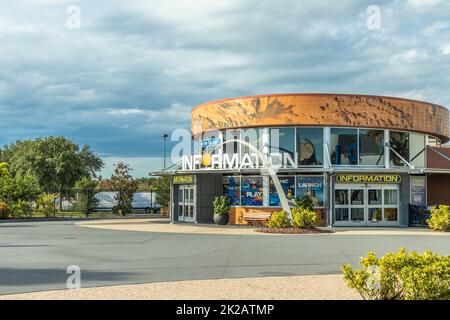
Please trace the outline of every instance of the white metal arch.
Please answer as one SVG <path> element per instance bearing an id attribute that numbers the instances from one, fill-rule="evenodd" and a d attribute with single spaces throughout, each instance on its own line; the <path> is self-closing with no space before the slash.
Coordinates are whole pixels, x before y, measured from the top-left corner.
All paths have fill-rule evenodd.
<path id="1" fill-rule="evenodd" d="M 214 151 L 218 148 L 224 145 L 225 143 L 236 142 L 248 147 L 252 151 L 256 153 L 258 157 L 263 163 L 263 168 L 267 170 L 273 181 L 277 192 L 279 196 L 281 204 L 283 209 L 287 214 L 290 219 L 292 219 L 292 216 L 288 201 L 285 194 L 278 177 L 276 172 L 272 164 L 264 155 L 261 151 L 251 144 L 245 141 L 238 139 L 232 139 L 222 142 L 215 146 Z"/>

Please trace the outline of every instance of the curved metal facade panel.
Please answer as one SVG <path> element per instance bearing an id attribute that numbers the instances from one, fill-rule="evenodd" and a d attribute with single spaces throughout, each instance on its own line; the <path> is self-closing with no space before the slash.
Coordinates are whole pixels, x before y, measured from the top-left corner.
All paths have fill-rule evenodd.
<path id="1" fill-rule="evenodd" d="M 286 94 L 284 95 L 267 95 L 237 98 L 215 101 L 197 106 L 192 111 L 192 128 L 193 134 L 215 129 L 219 130 L 223 129 L 268 126 L 332 126 L 380 128 L 427 133 L 438 137 L 444 142 L 449 141 L 449 111 L 444 107 L 429 103 L 399 98 L 375 96 L 328 94 Z"/>

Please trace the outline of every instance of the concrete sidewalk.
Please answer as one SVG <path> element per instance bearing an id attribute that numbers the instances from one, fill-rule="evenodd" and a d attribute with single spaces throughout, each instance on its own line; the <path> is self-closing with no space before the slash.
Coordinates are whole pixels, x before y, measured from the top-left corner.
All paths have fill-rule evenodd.
<path id="1" fill-rule="evenodd" d="M 256 228 L 252 227 L 231 225 L 223 226 L 219 226 L 212 224 L 204 224 L 182 223 L 171 224 L 168 219 L 156 219 L 139 219 L 129 220 L 125 219 L 117 220 L 103 220 L 89 221 L 76 223 L 77 226 L 83 227 L 114 230 L 169 233 L 207 234 L 234 235 L 274 236 L 286 236 L 283 234 L 271 234 L 256 232 Z M 450 233 L 438 232 L 425 228 L 349 228 L 340 227 L 336 228 L 326 228 L 334 233 L 308 234 L 297 235 L 300 236 L 313 236 L 318 235 L 322 236 L 341 235 L 396 235 L 413 236 L 417 235 L 424 236 L 450 236 Z"/>
<path id="2" fill-rule="evenodd" d="M 313 276 L 298 276 L 276 277 L 231 279 L 184 281 L 102 287 L 71 290 L 62 290 L 9 295 L 0 296 L 0 300 L 125 300 L 184 300 L 188 299 L 199 300 L 209 299 L 214 300 L 275 300 L 279 299 L 294 300 L 352 300 L 361 299 L 360 295 L 354 290 L 349 289 L 345 284 L 342 275 L 315 275 Z"/>

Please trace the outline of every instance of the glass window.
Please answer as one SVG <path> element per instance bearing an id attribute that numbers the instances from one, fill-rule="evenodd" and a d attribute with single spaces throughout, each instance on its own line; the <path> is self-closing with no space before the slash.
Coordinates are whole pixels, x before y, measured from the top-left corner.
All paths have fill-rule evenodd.
<path id="1" fill-rule="evenodd" d="M 382 219 L 382 209 L 380 208 L 369 208 L 369 221 L 374 222 L 380 222 Z"/>
<path id="2" fill-rule="evenodd" d="M 357 135 L 357 129 L 349 129 L 331 128 L 331 158 L 332 164 L 337 165 L 358 165 Z"/>
<path id="3" fill-rule="evenodd" d="M 382 193 L 381 189 L 369 189 L 368 192 L 368 197 L 369 205 L 381 205 L 382 203 Z"/>
<path id="4" fill-rule="evenodd" d="M 300 199 L 306 194 L 310 196 L 315 206 L 319 207 L 324 206 L 324 180 L 322 176 L 318 177 L 316 176 L 297 176 L 297 180 L 296 197 Z"/>
<path id="5" fill-rule="evenodd" d="M 190 190 L 189 196 L 190 198 L 190 203 L 194 203 L 194 192 L 193 188 L 188 189 Z"/>
<path id="6" fill-rule="evenodd" d="M 299 165 L 323 165 L 323 128 L 297 128 L 297 151 L 299 159 Z"/>
<path id="7" fill-rule="evenodd" d="M 241 206 L 263 206 L 263 181 L 262 177 L 257 177 L 243 176 L 241 182 L 242 180 L 241 187 Z"/>
<path id="8" fill-rule="evenodd" d="M 360 189 L 354 189 L 356 190 L 351 190 L 351 205 L 364 205 L 364 190 Z"/>
<path id="9" fill-rule="evenodd" d="M 425 167 L 425 137 L 423 134 L 411 133 L 410 134 L 409 138 L 410 142 L 409 158 L 410 160 L 412 165 L 416 167 Z"/>
<path id="10" fill-rule="evenodd" d="M 348 208 L 337 208 L 336 207 L 335 212 L 336 221 L 348 221 L 349 218 L 348 213 Z"/>
<path id="11" fill-rule="evenodd" d="M 216 154 L 220 148 L 219 146 L 221 142 L 220 137 L 219 139 L 220 133 L 221 132 L 214 130 L 211 131 L 205 132 L 201 141 L 202 154 Z"/>
<path id="12" fill-rule="evenodd" d="M 409 134 L 405 132 L 390 131 L 390 144 L 391 148 L 395 150 L 399 154 L 407 161 L 409 161 Z M 391 150 L 390 157 L 391 165 L 396 166 L 407 166 L 407 164 Z"/>
<path id="13" fill-rule="evenodd" d="M 255 147 L 259 150 L 261 146 L 260 145 L 259 137 L 260 137 L 259 129 L 251 128 L 247 128 L 249 129 L 243 129 L 241 132 L 241 139 L 244 141 L 249 143 Z M 254 153 L 254 151 L 250 149 L 247 145 L 244 145 L 242 149 L 244 154 L 246 153 L 250 154 Z"/>
<path id="14" fill-rule="evenodd" d="M 385 189 L 384 192 L 384 204 L 387 205 L 397 205 L 398 203 L 398 197 L 397 192 L 399 192 L 395 189 Z"/>
<path id="15" fill-rule="evenodd" d="M 230 155 L 239 153 L 239 143 L 235 141 L 229 142 L 227 144 L 227 141 L 235 140 L 239 140 L 240 138 L 240 130 L 226 130 L 223 132 L 224 142 L 225 142 L 223 146 L 223 153 Z"/>
<path id="16" fill-rule="evenodd" d="M 397 208 L 385 208 L 384 211 L 384 217 L 385 221 L 397 221 L 398 217 L 396 216 L 398 216 L 397 212 Z"/>
<path id="17" fill-rule="evenodd" d="M 254 166 L 259 167 L 260 163 L 260 160 L 255 151 L 246 144 L 241 144 L 241 156 L 240 154 L 241 161 L 247 164 L 241 164 L 241 168 L 253 168 Z M 260 151 L 262 146 L 260 139 L 260 133 L 259 129 L 250 128 L 248 129 L 243 129 L 241 132 L 241 140 L 245 141 Z"/>
<path id="18" fill-rule="evenodd" d="M 270 130 L 270 153 L 288 153 L 293 159 L 295 151 L 295 128 L 274 128 Z"/>
<path id="19" fill-rule="evenodd" d="M 280 176 L 279 179 L 283 190 L 290 205 L 295 205 L 295 177 L 286 177 Z M 269 205 L 272 206 L 281 206 L 281 204 L 279 196 L 272 178 L 270 178 L 269 191 Z"/>
<path id="20" fill-rule="evenodd" d="M 359 165 L 371 165 L 384 166 L 384 130 L 373 130 L 359 129 Z"/>
<path id="21" fill-rule="evenodd" d="M 364 208 L 351 208 L 351 220 L 357 222 L 364 221 Z"/>
<path id="22" fill-rule="evenodd" d="M 441 147 L 441 141 L 437 138 L 430 136 L 428 138 L 428 145 L 432 147 Z"/>
<path id="23" fill-rule="evenodd" d="M 223 195 L 229 200 L 231 205 L 235 206 L 240 204 L 240 179 L 239 177 L 235 177 L 229 176 L 231 177 L 223 177 Z"/>
<path id="24" fill-rule="evenodd" d="M 335 204 L 338 205 L 347 205 L 349 204 L 348 197 L 348 190 L 335 190 Z"/>

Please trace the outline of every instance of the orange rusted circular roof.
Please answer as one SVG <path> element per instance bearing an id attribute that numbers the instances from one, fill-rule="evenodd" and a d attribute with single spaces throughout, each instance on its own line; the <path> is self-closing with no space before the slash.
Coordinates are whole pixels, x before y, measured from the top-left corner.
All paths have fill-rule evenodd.
<path id="1" fill-rule="evenodd" d="M 274 94 L 240 97 L 214 101 L 199 105 L 192 110 L 192 129 L 194 134 L 211 130 L 218 130 L 236 128 L 275 126 L 326 126 L 349 127 L 378 128 L 419 132 L 435 136 L 446 142 L 450 140 L 449 117 L 449 111 L 445 108 L 435 104 L 414 100 L 381 96 L 342 94 L 300 93 L 302 94 Z"/>

